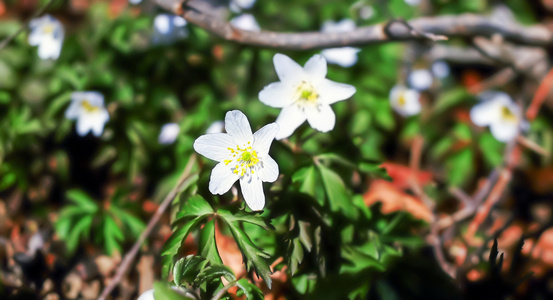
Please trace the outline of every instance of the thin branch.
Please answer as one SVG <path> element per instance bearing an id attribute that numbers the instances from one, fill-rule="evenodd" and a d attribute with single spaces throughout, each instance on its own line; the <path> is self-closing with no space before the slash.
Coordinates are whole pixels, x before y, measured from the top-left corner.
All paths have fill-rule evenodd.
<path id="1" fill-rule="evenodd" d="M 394 41 L 417 40 L 427 40 L 431 37 L 440 37 L 434 39 L 441 39 L 445 37 L 464 37 L 485 36 L 490 37 L 495 34 L 500 34 L 505 40 L 521 44 L 537 46 L 549 46 L 553 44 L 553 33 L 543 26 L 526 27 L 516 24 L 505 25 L 491 20 L 489 18 L 472 14 L 464 14 L 453 16 L 425 17 L 408 21 L 409 28 L 394 21 L 368 26 L 364 26 L 347 33 L 326 33 L 318 32 L 286 33 L 267 31 L 257 32 L 242 30 L 233 26 L 227 21 L 210 14 L 208 10 L 199 6 L 200 1 L 205 8 L 207 1 L 195 0 L 156 0 L 159 6 L 184 17 L 187 21 L 200 27 L 226 40 L 254 46 L 282 49 L 303 50 L 349 46 L 358 46 L 385 43 Z"/>
<path id="2" fill-rule="evenodd" d="M 0 43 L 0 50 L 1 50 L 5 47 L 14 39 L 27 28 L 30 21 L 44 13 L 48 8 L 54 1 L 55 0 L 50 0 L 47 4 L 37 11 L 28 21 L 23 23 L 18 30 L 6 38 L 1 42 Z"/>
<path id="3" fill-rule="evenodd" d="M 529 121 L 533 121 L 536 117 L 543 103 L 546 99 L 550 92 L 553 85 L 553 67 L 542 80 L 538 88 L 535 93 L 531 103 L 526 112 L 526 117 Z"/>
<path id="4" fill-rule="evenodd" d="M 150 220 L 147 226 L 129 252 L 125 256 L 118 268 L 116 274 L 109 284 L 103 291 L 98 300 L 105 300 L 107 297 L 119 283 L 131 264 L 138 252 L 140 247 L 149 235 L 165 211 L 172 201 L 179 193 L 182 187 L 190 176 L 191 174 L 192 168 L 196 160 L 196 155 L 192 155 L 189 160 L 184 170 L 177 183 L 167 195 Z"/>

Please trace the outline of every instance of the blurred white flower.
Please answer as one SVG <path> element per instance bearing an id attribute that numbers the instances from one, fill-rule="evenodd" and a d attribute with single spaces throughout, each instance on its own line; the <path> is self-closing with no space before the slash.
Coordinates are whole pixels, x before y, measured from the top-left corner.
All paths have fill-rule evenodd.
<path id="1" fill-rule="evenodd" d="M 215 121 L 207 128 L 206 132 L 207 134 L 214 133 L 220 133 L 224 132 L 224 122 L 222 121 Z"/>
<path id="2" fill-rule="evenodd" d="M 362 6 L 359 10 L 359 15 L 361 19 L 366 20 L 370 19 L 371 18 L 375 15 L 375 11 L 373 7 L 371 6 L 365 5 L 367 6 Z"/>
<path id="3" fill-rule="evenodd" d="M 158 142 L 161 144 L 172 144 L 176 139 L 177 138 L 180 131 L 180 126 L 176 123 L 168 123 L 164 125 L 163 125 L 160 133 L 158 138 Z"/>
<path id="4" fill-rule="evenodd" d="M 29 256 L 33 257 L 35 256 L 37 251 L 41 250 L 44 246 L 45 241 L 42 235 L 38 230 L 37 232 L 32 235 L 28 242 L 28 249 L 27 253 Z"/>
<path id="5" fill-rule="evenodd" d="M 412 70 L 408 76 L 408 82 L 411 88 L 413 88 L 420 91 L 429 89 L 430 88 L 433 82 L 433 77 L 430 71 L 426 69 L 414 69 L 416 70 Z"/>
<path id="6" fill-rule="evenodd" d="M 265 204 L 265 196 L 263 190 L 262 182 L 274 182 L 278 178 L 279 172 L 278 165 L 268 154 L 270 146 L 278 130 L 278 125 L 274 123 L 266 125 L 253 134 L 246 116 L 237 110 L 227 112 L 225 119 L 225 128 L 228 133 L 213 133 L 200 136 L 194 143 L 195 151 L 208 158 L 219 162 L 212 171 L 209 184 L 209 189 L 212 194 L 223 194 L 229 191 L 235 182 L 239 180 L 244 199 L 251 210 L 262 210 Z"/>
<path id="7" fill-rule="evenodd" d="M 350 67 L 354 65 L 357 61 L 357 54 L 361 49 L 350 47 L 341 47 L 339 48 L 332 48 L 323 50 L 321 53 L 329 63 L 337 64 L 343 67 Z M 345 19 L 339 22 L 325 21 L 323 24 L 321 31 L 328 33 L 341 33 L 350 32 L 355 30 L 356 26 L 354 21 L 350 19 Z"/>
<path id="8" fill-rule="evenodd" d="M 129 3 L 133 4 L 137 5 L 135 4 L 139 4 L 143 1 L 141 0 L 129 0 Z"/>
<path id="9" fill-rule="evenodd" d="M 33 46 L 38 46 L 38 56 L 42 59 L 58 59 L 61 52 L 64 36 L 64 29 L 61 23 L 56 19 L 50 15 L 47 14 L 43 16 L 32 20 L 29 25 L 31 31 L 28 37 L 29 44 Z"/>
<path id="10" fill-rule="evenodd" d="M 65 117 L 68 119 L 76 119 L 76 131 L 80 136 L 84 136 L 88 134 L 91 130 L 94 136 L 99 136 L 102 134 L 105 123 L 109 120 L 109 116 L 108 112 L 104 106 L 104 98 L 102 94 L 97 92 L 92 92 L 72 92 L 71 97 L 72 101 L 65 113 Z"/>
<path id="11" fill-rule="evenodd" d="M 327 69 L 326 60 L 320 55 L 315 55 L 308 60 L 303 68 L 287 56 L 279 53 L 273 59 L 275 69 L 280 81 L 269 84 L 258 95 L 261 102 L 271 107 L 282 108 L 276 122 L 281 127 L 275 139 L 282 139 L 288 137 L 303 123 L 307 120 L 311 127 L 322 132 L 327 132 L 334 129 L 336 118 L 330 104 L 350 98 L 356 91 L 355 87 L 347 84 L 339 83 L 326 79 Z"/>
<path id="12" fill-rule="evenodd" d="M 476 105 L 471 109 L 470 114 L 471 119 L 477 126 L 489 126 L 492 134 L 496 139 L 502 142 L 508 142 L 517 136 L 521 128 L 524 124 L 519 106 L 513 101 L 509 95 L 503 92 L 493 91 L 487 91 L 478 95 L 479 100 L 483 102 Z"/>
<path id="13" fill-rule="evenodd" d="M 151 289 L 144 292 L 139 296 L 137 300 L 155 300 L 154 295 L 154 289 Z"/>
<path id="14" fill-rule="evenodd" d="M 417 90 L 409 89 L 405 86 L 397 85 L 391 89 L 390 94 L 390 103 L 392 107 L 396 112 L 405 117 L 414 115 L 418 114 L 421 110 L 420 98 L 420 94 Z"/>
<path id="15" fill-rule="evenodd" d="M 421 2 L 421 0 L 404 0 L 405 2 L 406 3 L 412 6 L 416 6 L 420 4 Z"/>
<path id="16" fill-rule="evenodd" d="M 235 12 L 239 12 L 243 9 L 248 9 L 252 8 L 256 1 L 257 0 L 231 0 L 230 7 L 231 10 Z"/>
<path id="17" fill-rule="evenodd" d="M 432 65 L 431 70 L 432 68 L 432 72 L 436 78 L 443 79 L 449 76 L 451 71 L 449 66 L 446 62 L 439 60 L 440 61 L 435 61 Z"/>
<path id="18" fill-rule="evenodd" d="M 241 14 L 230 21 L 231 24 L 236 27 L 243 30 L 250 31 L 261 31 L 261 29 L 254 16 L 250 14 Z"/>
<path id="19" fill-rule="evenodd" d="M 175 41 L 176 40 L 186 38 L 188 35 L 188 31 L 186 27 L 187 23 L 185 19 L 180 16 L 168 14 L 160 14 L 155 17 L 154 22 L 154 31 L 153 42 L 159 44 L 167 44 Z"/>

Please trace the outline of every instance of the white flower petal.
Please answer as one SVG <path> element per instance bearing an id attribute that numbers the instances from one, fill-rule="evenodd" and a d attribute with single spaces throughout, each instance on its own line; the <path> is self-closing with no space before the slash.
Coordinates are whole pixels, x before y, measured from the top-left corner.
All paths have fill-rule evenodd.
<path id="1" fill-rule="evenodd" d="M 150 289 L 142 293 L 137 300 L 155 300 L 154 295 L 154 289 Z"/>
<path id="2" fill-rule="evenodd" d="M 78 118 L 79 114 L 80 114 L 81 108 L 80 102 L 76 101 L 72 101 L 69 106 L 65 112 L 65 117 L 68 119 L 74 119 Z"/>
<path id="3" fill-rule="evenodd" d="M 58 59 L 61 51 L 61 44 L 59 41 L 51 39 L 52 38 L 43 38 L 40 43 L 38 47 L 38 56 L 42 59 Z"/>
<path id="4" fill-rule="evenodd" d="M 266 156 L 262 158 L 263 167 L 258 170 L 257 173 L 262 182 L 272 182 L 276 181 L 279 175 L 279 170 L 278 165 L 275 160 L 270 157 L 271 156 L 266 155 Z"/>
<path id="5" fill-rule="evenodd" d="M 274 139 L 279 130 L 279 126 L 275 123 L 271 123 L 266 125 L 253 134 L 253 149 L 257 151 L 258 155 L 262 155 L 263 156 L 267 154 Z"/>
<path id="6" fill-rule="evenodd" d="M 312 128 L 322 132 L 327 132 L 333 129 L 336 121 L 336 117 L 331 107 L 323 104 L 316 107 L 313 107 L 309 109 L 306 109 L 307 116 L 307 120 Z"/>
<path id="7" fill-rule="evenodd" d="M 243 30 L 257 32 L 261 31 L 261 29 L 254 16 L 250 14 L 243 14 L 233 18 L 230 22 L 231 24 L 236 27 Z"/>
<path id="8" fill-rule="evenodd" d="M 246 116 L 242 112 L 237 110 L 227 112 L 225 119 L 225 128 L 227 132 L 233 139 L 237 144 L 244 144 L 253 141 L 253 136 L 250 125 Z"/>
<path id="9" fill-rule="evenodd" d="M 296 85 L 300 79 L 304 76 L 304 71 L 302 67 L 290 58 L 283 54 L 278 53 L 273 56 L 273 61 L 277 75 L 282 82 Z"/>
<path id="10" fill-rule="evenodd" d="M 102 134 L 105 124 L 109 119 L 109 115 L 106 109 L 103 109 L 98 112 L 93 113 L 91 117 L 89 118 L 92 118 L 91 123 L 92 123 L 91 128 L 93 135 L 98 137 Z"/>
<path id="11" fill-rule="evenodd" d="M 309 75 L 311 79 L 311 81 L 317 81 L 321 80 L 325 78 L 327 73 L 327 64 L 326 59 L 321 55 L 317 54 L 313 56 L 305 63 L 304 68 L 305 73 Z"/>
<path id="12" fill-rule="evenodd" d="M 293 92 L 294 93 L 293 87 L 282 82 L 275 82 L 266 86 L 259 92 L 258 96 L 261 102 L 267 105 L 272 107 L 281 108 L 289 105 L 294 102 Z"/>
<path id="13" fill-rule="evenodd" d="M 161 144 L 171 144 L 175 141 L 178 136 L 180 132 L 180 126 L 176 123 L 168 123 L 164 125 L 163 126 L 158 137 L 158 142 Z"/>
<path id="14" fill-rule="evenodd" d="M 339 101 L 345 100 L 351 97 L 356 92 L 356 88 L 354 86 L 342 83 L 335 82 L 327 79 L 325 79 L 315 88 L 319 94 L 320 98 L 320 102 L 323 104 L 332 104 Z"/>
<path id="15" fill-rule="evenodd" d="M 440 60 L 441 61 L 435 61 L 432 65 L 431 70 L 432 68 L 432 73 L 438 78 L 443 79 L 449 76 L 450 74 L 450 69 L 449 65 L 445 62 Z"/>
<path id="16" fill-rule="evenodd" d="M 495 123 L 500 120 L 500 107 L 498 107 L 498 102 L 491 100 L 489 101 L 485 101 L 476 105 L 471 109 L 470 113 L 470 117 L 473 123 L 479 126 L 487 126 L 491 124 Z"/>
<path id="17" fill-rule="evenodd" d="M 292 106 L 287 106 L 283 108 L 277 118 L 276 122 L 279 126 L 279 130 L 275 138 L 278 140 L 289 137 L 306 119 L 306 115 L 301 111 L 301 108 L 296 105 L 290 105 Z"/>
<path id="18" fill-rule="evenodd" d="M 519 132 L 519 128 L 518 123 L 510 122 L 497 122 L 490 125 L 490 130 L 493 136 L 499 141 L 503 142 L 507 142 L 511 140 L 517 136 Z"/>
<path id="19" fill-rule="evenodd" d="M 213 133 L 220 133 L 224 132 L 224 122 L 222 121 L 215 121 L 206 129 L 206 133 L 208 134 Z"/>
<path id="20" fill-rule="evenodd" d="M 216 165 L 213 169 L 211 175 L 209 185 L 209 189 L 212 194 L 217 194 L 221 195 L 229 191 L 233 184 L 238 180 L 240 176 L 233 173 L 231 168 L 227 165 L 222 162 Z"/>
<path id="21" fill-rule="evenodd" d="M 154 22 L 154 28 L 161 34 L 165 35 L 170 33 L 171 29 L 171 22 L 170 15 L 166 14 L 160 14 L 155 17 Z"/>
<path id="22" fill-rule="evenodd" d="M 234 147 L 235 143 L 232 138 L 228 134 L 224 133 L 213 133 L 200 136 L 195 141 L 193 145 L 195 151 L 200 154 L 212 160 L 218 161 L 222 161 L 229 158 L 229 147 Z"/>
<path id="23" fill-rule="evenodd" d="M 80 115 L 76 122 L 76 130 L 78 134 L 78 135 L 82 137 L 87 135 L 88 133 L 92 128 L 94 124 L 92 119 L 87 117 L 85 116 L 87 115 Z"/>
<path id="24" fill-rule="evenodd" d="M 247 177 L 245 176 L 240 179 L 240 184 L 243 196 L 248 206 L 251 210 L 255 211 L 262 210 L 265 204 L 265 196 L 263 190 L 262 181 L 256 176 L 249 176 Z"/>
<path id="25" fill-rule="evenodd" d="M 425 69 L 417 69 L 419 70 L 414 70 L 409 74 L 408 79 L 409 85 L 413 88 L 419 90 L 425 90 L 431 87 L 432 83 L 433 83 L 433 79 L 432 75 L 430 71 Z"/>
<path id="26" fill-rule="evenodd" d="M 350 19 L 344 19 L 338 22 L 328 21 L 324 22 L 321 30 L 322 32 L 335 33 L 343 33 L 352 31 L 356 29 L 356 25 L 354 21 Z"/>
<path id="27" fill-rule="evenodd" d="M 330 63 L 339 65 L 343 67 L 351 67 L 358 61 L 357 54 L 361 49 L 350 47 L 341 47 L 343 48 L 338 48 L 324 49 L 321 53 L 326 59 Z"/>

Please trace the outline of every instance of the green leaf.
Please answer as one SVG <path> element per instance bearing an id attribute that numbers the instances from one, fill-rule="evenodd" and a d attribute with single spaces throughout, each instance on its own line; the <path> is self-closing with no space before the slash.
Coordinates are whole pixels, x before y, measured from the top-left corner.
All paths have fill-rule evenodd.
<path id="1" fill-rule="evenodd" d="M 218 251 L 215 238 L 215 219 L 212 219 L 202 228 L 199 239 L 199 248 L 198 250 L 201 256 L 205 258 L 212 264 L 221 264 L 223 263 Z"/>
<path id="2" fill-rule="evenodd" d="M 162 282 L 155 282 L 154 285 L 154 299 L 171 300 L 192 300 L 194 299 L 180 294 L 164 283 Z"/>
<path id="3" fill-rule="evenodd" d="M 106 252 L 110 255 L 115 251 L 121 252 L 120 242 L 124 240 L 124 235 L 121 229 L 109 215 L 105 215 L 104 220 L 104 224 L 103 229 L 105 244 Z"/>
<path id="4" fill-rule="evenodd" d="M 234 274 L 230 268 L 224 265 L 220 264 L 213 264 L 208 266 L 202 270 L 197 275 L 195 281 L 195 285 L 198 286 L 205 282 L 211 282 L 220 278 L 224 276 L 227 281 L 233 281 L 236 279 Z"/>
<path id="5" fill-rule="evenodd" d="M 194 195 L 187 199 L 183 207 L 179 212 L 176 219 L 175 223 L 180 221 L 181 219 L 185 219 L 189 217 L 194 217 L 209 214 L 214 212 L 211 206 L 202 196 L 198 195 Z"/>
<path id="6" fill-rule="evenodd" d="M 181 286 L 185 283 L 193 283 L 200 272 L 207 266 L 208 262 L 205 258 L 198 256 L 193 255 L 189 255 L 185 257 L 178 260 L 175 264 L 173 271 L 174 281 L 177 286 Z"/>
<path id="7" fill-rule="evenodd" d="M 228 222 L 245 222 L 253 224 L 263 228 L 266 230 L 272 229 L 272 226 L 263 218 L 256 212 L 247 212 L 242 210 L 238 210 L 231 213 L 230 210 L 222 209 L 217 210 L 217 214 L 223 218 Z"/>
<path id="8" fill-rule="evenodd" d="M 69 253 L 73 253 L 76 249 L 82 237 L 86 237 L 90 235 L 90 229 L 93 219 L 93 215 L 87 215 L 82 218 L 78 220 L 71 230 L 67 238 L 67 244 L 66 242 L 67 248 Z"/>
<path id="9" fill-rule="evenodd" d="M 357 218 L 357 211 L 353 205 L 351 201 L 351 197 L 346 189 L 345 185 L 341 178 L 334 172 L 321 164 L 317 164 L 318 168 L 322 178 L 327 196 L 329 201 L 331 210 L 335 212 L 342 211 L 348 218 L 355 219 Z"/>
<path id="10" fill-rule="evenodd" d="M 306 167 L 302 168 L 294 173 L 291 180 L 295 183 L 300 183 L 299 191 L 315 197 L 316 183 L 317 179 L 316 176 L 315 167 L 313 165 Z"/>
<path id="11" fill-rule="evenodd" d="M 243 278 L 243 279 L 238 280 L 236 284 L 244 294 L 248 300 L 263 300 L 264 298 L 263 292 L 255 285 Z M 240 296 L 242 295 L 237 295 Z"/>
<path id="12" fill-rule="evenodd" d="M 437 99 L 433 108 L 433 115 L 440 115 L 446 110 L 452 107 L 461 103 L 465 100 L 469 99 L 473 97 L 464 87 L 456 87 L 458 88 L 451 89 L 439 94 L 439 96 Z"/>
<path id="13" fill-rule="evenodd" d="M 456 186 L 462 186 L 468 179 L 472 177 L 473 171 L 473 152 L 470 148 L 466 148 L 459 151 L 450 157 L 446 161 L 446 167 L 448 171 L 448 175 L 450 184 Z"/>
<path id="14" fill-rule="evenodd" d="M 98 209 L 98 207 L 94 200 L 84 192 L 80 190 L 76 189 L 74 189 L 66 192 L 66 197 L 70 199 L 70 200 L 74 202 L 85 211 L 89 213 L 95 213 Z"/>
<path id="15" fill-rule="evenodd" d="M 226 222 L 229 226 L 235 240 L 242 253 L 247 261 L 246 264 L 247 269 L 249 269 L 251 264 L 252 264 L 258 276 L 262 277 L 265 282 L 270 289 L 271 285 L 271 280 L 270 276 L 271 272 L 269 266 L 265 260 L 265 259 L 271 257 L 266 253 L 264 252 L 254 244 L 250 238 L 243 230 L 239 228 L 238 224 L 233 222 Z"/>

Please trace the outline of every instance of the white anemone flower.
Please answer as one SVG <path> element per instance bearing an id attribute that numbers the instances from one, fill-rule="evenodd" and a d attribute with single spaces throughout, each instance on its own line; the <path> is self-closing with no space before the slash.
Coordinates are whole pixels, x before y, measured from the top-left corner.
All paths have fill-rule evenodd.
<path id="1" fill-rule="evenodd" d="M 87 91 L 89 92 L 73 92 L 71 95 L 72 102 L 65 112 L 66 119 L 76 119 L 76 131 L 80 136 L 84 136 L 88 134 L 91 130 L 94 136 L 99 136 L 102 134 L 105 123 L 109 120 L 109 115 L 107 110 L 104 106 L 104 96 L 100 93 Z"/>
<path id="2" fill-rule="evenodd" d="M 353 47 L 341 47 L 339 48 L 332 48 L 321 51 L 321 53 L 329 63 L 335 64 L 339 65 L 343 67 L 350 67 L 354 65 L 357 61 L 357 53 L 361 50 Z M 323 24 L 321 31 L 327 33 L 343 33 L 350 32 L 355 30 L 356 26 L 354 21 L 350 19 L 345 19 L 339 22 L 325 21 Z"/>
<path id="3" fill-rule="evenodd" d="M 417 90 L 409 89 L 405 86 L 397 85 L 391 89 L 390 94 L 390 103 L 392 107 L 396 112 L 405 117 L 414 115 L 418 114 L 421 110 L 420 98 L 420 94 Z"/>
<path id="4" fill-rule="evenodd" d="M 262 30 L 261 29 L 254 16 L 250 14 L 241 14 L 230 21 L 231 24 L 236 27 L 243 30 L 250 31 L 258 32 Z"/>
<path id="5" fill-rule="evenodd" d="M 412 6 L 416 6 L 420 4 L 421 2 L 421 0 L 404 0 L 405 2 L 406 3 Z"/>
<path id="6" fill-rule="evenodd" d="M 487 91 L 478 95 L 478 97 L 482 102 L 473 107 L 470 112 L 471 120 L 477 125 L 482 127 L 489 126 L 492 134 L 498 141 L 507 142 L 511 140 L 517 136 L 521 128 L 524 124 L 519 106 L 513 101 L 509 95 L 503 92 L 493 91 Z"/>
<path id="7" fill-rule="evenodd" d="M 42 59 L 58 59 L 61 52 L 64 36 L 64 29 L 61 23 L 56 19 L 50 15 L 47 14 L 41 17 L 33 19 L 29 24 L 31 31 L 28 37 L 29 44 L 33 46 L 38 46 L 38 56 Z"/>
<path id="8" fill-rule="evenodd" d="M 214 133 L 223 133 L 224 131 L 224 122 L 222 121 L 215 121 L 207 128 L 206 132 L 207 134 Z"/>
<path id="9" fill-rule="evenodd" d="M 435 61 L 432 65 L 431 69 L 434 76 L 440 79 L 444 79 L 450 75 L 451 71 L 449 66 L 445 61 L 439 60 L 440 61 Z"/>
<path id="10" fill-rule="evenodd" d="M 166 44 L 174 42 L 176 40 L 186 38 L 188 35 L 188 31 L 186 27 L 187 21 L 183 17 L 175 15 L 167 14 L 160 14 L 155 17 L 154 22 L 154 30 L 155 30 L 153 38 L 154 43 L 162 44 Z"/>
<path id="11" fill-rule="evenodd" d="M 408 82 L 410 86 L 411 87 L 417 90 L 421 91 L 429 89 L 432 85 L 433 81 L 433 77 L 431 72 L 429 70 L 425 69 L 413 69 L 408 76 Z"/>
<path id="12" fill-rule="evenodd" d="M 178 136 L 180 132 L 180 126 L 176 123 L 168 123 L 164 125 L 163 125 L 160 133 L 158 137 L 158 142 L 161 144 L 171 144 L 175 141 Z"/>
<path id="13" fill-rule="evenodd" d="M 155 300 L 154 295 L 154 289 L 151 289 L 144 292 L 139 296 L 137 300 Z"/>
<path id="14" fill-rule="evenodd" d="M 350 98 L 356 91 L 355 87 L 347 84 L 339 83 L 326 79 L 327 67 L 325 58 L 320 55 L 315 55 L 308 60 L 303 68 L 287 56 L 282 54 L 276 54 L 273 59 L 275 69 L 280 81 L 269 84 L 258 95 L 261 102 L 271 107 L 282 108 L 276 122 L 281 128 L 276 136 L 278 140 L 289 137 L 299 126 L 307 120 L 311 127 L 322 132 L 327 132 L 334 129 L 336 118 L 330 104 Z"/>
<path id="15" fill-rule="evenodd" d="M 235 12 L 239 12 L 243 9 L 251 9 L 255 3 L 257 1 L 255 0 L 231 0 L 230 7 L 231 10 Z"/>
<path id="16" fill-rule="evenodd" d="M 220 162 L 212 169 L 209 185 L 209 189 L 212 194 L 223 194 L 229 191 L 235 182 L 239 180 L 244 199 L 249 207 L 255 211 L 264 209 L 265 197 L 263 190 L 262 182 L 274 182 L 278 178 L 279 172 L 278 165 L 268 154 L 270 146 L 279 128 L 275 122 L 266 125 L 253 134 L 246 116 L 240 111 L 234 110 L 227 112 L 225 119 L 225 128 L 228 133 L 213 133 L 200 136 L 194 143 L 194 150 L 207 158 Z"/>

